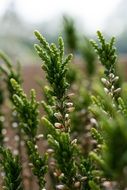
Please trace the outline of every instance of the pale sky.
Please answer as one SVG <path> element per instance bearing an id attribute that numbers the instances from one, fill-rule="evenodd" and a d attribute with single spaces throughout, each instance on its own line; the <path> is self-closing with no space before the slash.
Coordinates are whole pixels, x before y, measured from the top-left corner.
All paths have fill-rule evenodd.
<path id="1" fill-rule="evenodd" d="M 118 5 L 121 0 L 62 0 L 64 1 L 56 0 L 13 0 L 15 7 L 18 12 L 22 17 L 24 20 L 32 22 L 37 22 L 41 21 L 42 22 L 48 20 L 48 21 L 56 17 L 54 16 L 60 15 L 66 13 L 73 16 L 78 18 L 81 19 L 81 23 L 85 22 L 84 23 L 84 27 L 88 26 L 91 31 L 93 31 L 99 29 L 103 29 L 105 21 L 112 13 Z M 0 0 L 0 13 L 2 14 L 7 6 L 12 0 Z"/>

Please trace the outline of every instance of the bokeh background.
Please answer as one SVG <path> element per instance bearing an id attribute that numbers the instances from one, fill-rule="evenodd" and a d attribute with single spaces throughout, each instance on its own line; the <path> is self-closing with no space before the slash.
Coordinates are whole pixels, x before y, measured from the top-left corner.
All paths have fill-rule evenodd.
<path id="1" fill-rule="evenodd" d="M 4 50 L 4 51 L 14 59 L 19 60 L 23 64 L 28 64 L 36 62 L 35 52 L 33 46 L 35 39 L 33 33 L 34 30 L 37 29 L 50 41 L 55 41 L 59 34 L 64 36 L 63 31 L 63 15 L 66 15 L 70 17 L 74 20 L 77 30 L 78 34 L 83 34 L 90 38 L 94 38 L 97 30 L 101 30 L 108 36 L 114 35 L 118 38 L 116 44 L 118 48 L 118 53 L 126 57 L 127 49 L 127 1 L 125 0 L 80 0 L 76 1 L 70 0 L 63 0 L 65 1 L 55 0 L 52 1 L 48 0 L 0 0 L 0 49 Z"/>

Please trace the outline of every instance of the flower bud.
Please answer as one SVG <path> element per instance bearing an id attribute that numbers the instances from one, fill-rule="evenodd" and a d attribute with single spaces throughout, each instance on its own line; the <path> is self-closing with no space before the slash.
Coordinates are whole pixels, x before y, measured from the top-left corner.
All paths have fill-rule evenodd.
<path id="1" fill-rule="evenodd" d="M 69 114 L 65 114 L 65 119 L 68 119 L 69 118 Z"/>
<path id="2" fill-rule="evenodd" d="M 75 182 L 74 186 L 75 188 L 79 188 L 80 186 L 80 182 L 78 181 L 76 182 Z"/>
<path id="3" fill-rule="evenodd" d="M 54 113 L 54 115 L 58 120 L 61 119 L 62 119 L 62 117 L 61 113 L 57 112 L 59 113 Z"/>
<path id="4" fill-rule="evenodd" d="M 47 148 L 47 153 L 50 154 L 51 154 L 55 151 L 54 150 L 49 148 L 48 150 Z"/>
<path id="5" fill-rule="evenodd" d="M 92 124 L 96 126 L 97 124 L 97 122 L 95 118 L 91 118 L 90 121 Z"/>
<path id="6" fill-rule="evenodd" d="M 101 78 L 102 83 L 106 86 L 108 87 L 110 85 L 109 81 L 104 78 Z"/>
<path id="7" fill-rule="evenodd" d="M 65 186 L 63 185 L 57 185 L 56 188 L 58 190 L 64 190 Z"/>
<path id="8" fill-rule="evenodd" d="M 113 73 L 110 73 L 109 76 L 112 80 L 114 77 L 115 77 Z"/>
<path id="9" fill-rule="evenodd" d="M 60 123 L 55 123 L 54 126 L 55 124 L 55 128 L 59 129 L 63 128 L 63 125 Z"/>
<path id="10" fill-rule="evenodd" d="M 114 94 L 115 93 L 119 94 L 121 92 L 121 88 L 116 88 L 118 89 L 114 90 Z"/>
<path id="11" fill-rule="evenodd" d="M 77 143 L 77 139 L 73 139 L 75 140 L 72 140 L 71 144 L 76 144 Z"/>
<path id="12" fill-rule="evenodd" d="M 83 181 L 87 180 L 87 176 L 85 176 L 81 178 L 81 181 Z"/>
<path id="13" fill-rule="evenodd" d="M 38 147 L 39 146 L 35 145 L 35 149 L 38 149 Z"/>
<path id="14" fill-rule="evenodd" d="M 111 81 L 115 83 L 116 82 L 119 80 L 119 76 L 117 76 Z"/>
<path id="15" fill-rule="evenodd" d="M 39 140 L 45 136 L 42 134 L 38 134 L 40 135 L 36 136 L 36 140 Z"/>
<path id="16" fill-rule="evenodd" d="M 109 96 L 113 97 L 113 93 L 111 92 L 107 93 L 109 94 Z"/>
<path id="17" fill-rule="evenodd" d="M 66 102 L 67 107 L 72 107 L 73 105 L 73 103 L 72 102 L 68 102 L 67 104 Z"/>
<path id="18" fill-rule="evenodd" d="M 70 114 L 72 112 L 76 109 L 74 107 L 71 107 L 67 109 Z"/>
<path id="19" fill-rule="evenodd" d="M 58 177 L 58 174 L 55 172 L 53 172 L 53 175 L 56 177 Z"/>
<path id="20" fill-rule="evenodd" d="M 29 166 L 32 167 L 33 167 L 33 164 L 32 163 L 28 163 Z"/>
<path id="21" fill-rule="evenodd" d="M 111 88 L 111 90 L 114 90 L 114 85 L 112 85 Z"/>
<path id="22" fill-rule="evenodd" d="M 105 93 L 107 93 L 108 95 L 109 91 L 107 88 L 106 88 L 104 88 Z"/>

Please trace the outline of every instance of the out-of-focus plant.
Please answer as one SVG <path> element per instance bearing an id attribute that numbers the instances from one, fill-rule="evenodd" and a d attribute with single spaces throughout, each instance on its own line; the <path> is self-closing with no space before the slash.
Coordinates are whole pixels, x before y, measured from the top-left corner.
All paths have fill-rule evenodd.
<path id="1" fill-rule="evenodd" d="M 20 71 L 20 66 L 18 63 L 17 66 L 18 66 L 17 69 L 14 69 L 14 66 L 10 59 L 4 52 L 0 51 L 0 58 L 4 63 L 4 65 L 1 64 L 0 67 L 1 72 L 4 74 L 5 74 L 5 78 L 4 79 L 7 85 L 8 90 L 11 102 L 12 100 L 13 102 L 12 96 L 14 92 L 13 91 L 10 81 L 11 78 L 14 78 L 20 85 L 22 81 Z"/>
<path id="2" fill-rule="evenodd" d="M 4 142 L 3 143 L 4 139 L 3 131 L 4 129 L 4 117 L 2 109 L 4 101 L 3 89 L 2 88 L 2 84 L 1 82 L 0 93 L 0 145 L 3 146 Z M 1 80 L 1 75 L 0 78 Z"/>
<path id="3" fill-rule="evenodd" d="M 73 52 L 73 53 L 77 51 L 78 45 L 78 37 L 75 24 L 74 20 L 70 17 L 69 16 L 65 16 L 63 17 L 64 33 L 65 37 L 65 41 L 67 45 L 68 50 L 69 52 Z"/>
<path id="4" fill-rule="evenodd" d="M 20 164 L 18 156 L 13 156 L 10 150 L 8 149 L 2 148 L 0 145 L 0 165 L 2 166 L 4 174 L 4 176 L 3 189 L 10 190 L 23 190 L 23 187 L 21 175 L 21 164 Z"/>
<path id="5" fill-rule="evenodd" d="M 97 33 L 99 41 L 100 41 L 100 45 L 97 45 L 94 41 L 91 42 L 97 53 L 102 64 L 105 68 L 105 78 L 101 79 L 102 83 L 104 86 L 104 93 L 98 93 L 99 97 L 93 97 L 94 105 L 91 109 L 97 119 L 98 124 L 98 128 L 93 128 L 92 131 L 93 137 L 97 140 L 98 138 L 98 144 L 99 146 L 97 152 L 91 152 L 91 157 L 96 160 L 102 171 L 105 178 L 103 185 L 106 189 L 110 188 L 119 190 L 126 189 L 127 185 L 126 180 L 126 168 L 127 164 L 126 155 L 126 145 L 127 141 L 126 134 L 126 123 L 127 119 L 126 114 L 126 103 L 124 99 L 120 96 L 121 88 L 118 88 L 116 84 L 119 78 L 116 74 L 116 55 L 114 46 L 114 42 L 115 38 L 111 38 L 110 42 L 108 44 L 99 30 Z M 104 139 L 100 141 L 100 137 Z"/>
<path id="6" fill-rule="evenodd" d="M 85 66 L 86 64 L 85 70 L 86 68 L 86 73 L 88 76 L 88 80 L 90 80 L 89 76 L 90 77 L 93 76 L 95 74 L 96 68 L 96 55 L 92 46 L 88 38 L 84 37 L 82 41 L 81 39 L 81 49 L 80 47 L 81 51 L 81 54 L 84 60 Z"/>

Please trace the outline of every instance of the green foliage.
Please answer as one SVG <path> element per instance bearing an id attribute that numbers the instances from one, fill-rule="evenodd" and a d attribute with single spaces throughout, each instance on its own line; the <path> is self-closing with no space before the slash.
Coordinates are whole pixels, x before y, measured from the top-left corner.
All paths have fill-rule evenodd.
<path id="1" fill-rule="evenodd" d="M 61 176 L 57 175 L 58 179 L 58 181 L 62 183 L 65 188 L 70 189 L 75 188 L 76 176 L 77 176 L 76 167 L 76 162 L 75 158 L 77 150 L 75 142 L 73 145 L 71 138 L 69 134 L 70 128 L 69 114 L 73 109 L 73 105 L 69 100 L 69 96 L 67 95 L 67 91 L 68 87 L 66 74 L 68 67 L 68 65 L 70 61 L 72 56 L 70 54 L 64 61 L 64 46 L 62 38 L 59 38 L 58 43 L 59 41 L 59 48 L 57 48 L 55 44 L 53 44 L 49 45 L 40 33 L 36 31 L 35 34 L 37 38 L 42 46 L 42 49 L 41 47 L 37 45 L 35 46 L 38 53 L 44 62 L 42 67 L 46 72 L 47 79 L 50 85 L 50 88 L 46 91 L 47 93 L 47 99 L 49 96 L 51 100 L 52 98 L 52 102 L 47 101 L 47 104 L 46 102 L 42 102 L 44 108 L 47 114 L 47 119 L 43 117 L 43 125 L 47 128 L 48 134 L 48 140 L 49 144 L 53 150 L 54 152 L 54 157 L 57 163 L 56 169 L 57 167 L 60 171 L 60 175 Z"/>
<path id="2" fill-rule="evenodd" d="M 65 40 L 67 44 L 68 49 L 72 52 L 75 52 L 77 49 L 78 43 L 77 45 L 78 41 L 78 38 L 76 29 L 75 24 L 73 19 L 68 16 L 64 16 L 63 18 L 64 32 L 65 36 Z"/>
<path id="3" fill-rule="evenodd" d="M 2 87 L 0 90 L 0 107 L 2 105 L 4 101 L 3 92 Z"/>
<path id="4" fill-rule="evenodd" d="M 22 81 L 20 73 L 20 65 L 18 64 L 17 70 L 15 69 L 14 68 L 13 64 L 9 58 L 4 52 L 0 51 L 0 58 L 4 63 L 6 66 L 5 68 L 2 64 L 0 67 L 0 71 L 4 74 L 5 74 L 5 80 L 8 90 L 11 101 L 12 100 L 13 102 L 12 97 L 14 93 L 13 90 L 14 90 L 11 85 L 10 79 L 13 78 L 14 78 L 20 85 Z"/>
<path id="5" fill-rule="evenodd" d="M 21 165 L 20 165 L 18 156 L 13 156 L 10 150 L 9 149 L 5 149 L 1 147 L 0 148 L 0 163 L 3 168 L 4 172 L 5 172 L 4 183 L 3 189 L 8 190 L 23 190 L 21 175 Z"/>
<path id="6" fill-rule="evenodd" d="M 60 182 L 61 182 L 67 186 L 67 188 L 71 189 L 73 187 L 74 189 L 74 184 L 76 180 L 76 168 L 77 170 L 75 157 L 77 154 L 77 150 L 76 143 L 72 142 L 68 133 L 62 132 L 59 130 L 54 129 L 54 126 L 45 118 L 43 118 L 42 121 L 45 127 L 47 127 L 49 132 L 48 137 L 48 141 L 54 151 L 54 157 L 57 161 L 57 167 L 60 171 L 61 174 L 56 177 L 58 177 Z"/>
<path id="7" fill-rule="evenodd" d="M 108 44 L 100 31 L 98 31 L 97 34 L 100 44 L 101 45 L 97 45 L 97 43 L 93 41 L 91 41 L 91 43 L 93 46 L 99 57 L 101 64 L 104 65 L 105 69 L 105 72 L 106 78 L 102 78 L 101 80 L 105 88 L 104 89 L 107 95 L 108 94 L 113 99 L 117 99 L 119 97 L 121 90 L 122 89 L 118 87 L 118 84 L 119 78 L 120 77 L 116 76 L 116 52 L 115 52 L 116 50 L 114 46 L 115 39 L 113 36 Z"/>
<path id="8" fill-rule="evenodd" d="M 40 43 L 41 46 L 37 45 L 35 45 L 35 48 L 37 52 L 41 58 L 43 62 L 42 67 L 45 71 L 46 73 L 46 77 L 50 85 L 50 89 L 48 92 L 49 96 L 51 96 L 55 99 L 54 100 L 52 103 L 52 105 L 46 105 L 46 103 L 43 103 L 44 108 L 45 108 L 50 116 L 49 117 L 54 117 L 55 116 L 55 120 L 56 122 L 61 123 L 62 128 L 65 130 L 69 130 L 68 126 L 69 127 L 67 122 L 64 121 L 66 120 L 65 118 L 70 110 L 69 105 L 71 108 L 71 104 L 67 103 L 68 100 L 67 93 L 68 86 L 66 74 L 68 69 L 68 65 L 72 58 L 72 56 L 70 53 L 64 60 L 64 46 L 63 41 L 61 37 L 58 39 L 59 47 L 57 48 L 55 44 L 53 44 L 49 45 L 47 41 L 45 39 L 39 32 L 35 31 L 35 34 Z M 56 113 L 60 115 L 59 120 L 55 113 Z M 54 109 L 53 109 L 49 106 L 54 106 Z M 52 114 L 52 116 L 50 115 L 51 114 Z"/>
<path id="9" fill-rule="evenodd" d="M 50 189 L 67 190 L 111 190 L 125 190 L 127 186 L 127 137 L 126 122 L 127 124 L 127 105 L 126 90 L 122 96 L 121 88 L 118 86 L 119 78 L 116 74 L 116 55 L 114 45 L 114 37 L 107 43 L 100 31 L 97 32 L 99 41 L 99 45 L 93 41 L 91 42 L 105 70 L 104 74 L 101 78 L 102 86 L 99 82 L 79 80 L 76 84 L 73 79 L 76 74 L 72 73 L 72 78 L 68 81 L 68 71 L 72 57 L 71 53 L 65 59 L 64 52 L 64 44 L 61 37 L 58 38 L 58 47 L 55 43 L 49 44 L 47 41 L 38 31 L 35 31 L 35 35 L 40 44 L 35 44 L 35 48 L 42 61 L 42 68 L 45 72 L 46 78 L 49 86 L 43 88 L 45 97 L 45 101 L 37 102 L 35 90 L 30 91 L 29 99 L 21 87 L 21 81 L 17 71 L 14 71 L 12 64 L 6 56 L 2 53 L 0 55 L 6 65 L 6 69 L 2 64 L 0 71 L 6 75 L 6 84 L 10 85 L 8 89 L 10 94 L 11 100 L 18 115 L 18 125 L 19 129 L 23 129 L 24 134 L 23 138 L 26 144 L 29 161 L 28 161 L 34 175 L 36 176 L 38 184 L 40 190 L 45 190 L 50 180 L 51 185 Z M 18 190 L 23 189 L 21 175 L 21 165 L 17 156 L 13 156 L 10 150 L 0 147 L 0 157 L 1 169 L 5 172 L 4 181 L 4 189 L 11 190 Z M 88 41 L 84 44 L 83 54 L 87 61 L 87 75 L 92 76 L 95 70 L 93 65 L 95 58 Z M 41 142 L 37 142 L 43 135 L 41 134 L 37 135 L 40 124 L 39 114 L 39 105 L 43 106 L 45 113 L 42 117 L 41 122 L 45 130 L 44 137 L 45 147 L 42 154 L 38 146 Z M 73 91 L 78 94 L 72 99 L 73 95 L 70 91 L 69 86 L 73 82 L 76 87 Z M 47 174 L 53 177 L 48 181 L 46 181 Z M 1 105 L 4 103 L 1 100 Z"/>
<path id="10" fill-rule="evenodd" d="M 38 117 L 39 113 L 38 108 L 39 102 L 36 101 L 36 97 L 35 90 L 32 89 L 30 93 L 30 98 L 29 100 L 21 87 L 15 80 L 16 79 L 10 79 L 11 84 L 13 89 L 14 89 L 15 94 L 13 96 L 13 100 L 15 107 L 16 110 L 18 114 L 20 123 L 19 122 L 19 127 L 22 127 L 28 140 L 26 144 L 27 146 L 27 150 L 29 158 L 29 160 L 32 164 L 32 170 L 35 176 L 37 176 L 39 187 L 40 189 L 44 188 L 45 184 L 45 173 L 47 172 L 47 168 L 46 157 L 41 157 L 37 149 L 36 140 L 37 130 L 39 126 L 39 121 Z"/>
<path id="11" fill-rule="evenodd" d="M 87 74 L 88 76 L 92 76 L 95 72 L 96 68 L 96 53 L 95 55 L 94 50 L 91 44 L 87 38 L 85 36 L 84 39 L 83 38 L 81 46 L 80 50 L 81 48 L 81 53 L 84 59 L 86 66 Z"/>
<path id="12" fill-rule="evenodd" d="M 105 74 L 108 75 L 111 73 L 115 74 L 115 70 L 116 58 L 116 54 L 115 52 L 116 50 L 114 46 L 115 39 L 113 36 L 110 41 L 110 42 L 107 43 L 105 40 L 105 39 L 100 31 L 97 31 L 97 33 L 98 39 L 100 44 L 98 45 L 96 42 L 92 41 L 91 42 L 92 45 L 96 51 L 102 64 L 105 66 Z"/>
<path id="13" fill-rule="evenodd" d="M 105 67 L 106 78 L 101 79 L 102 83 L 105 87 L 104 90 L 106 94 L 101 93 L 98 97 L 93 97 L 94 106 L 90 108 L 92 112 L 97 119 L 98 123 L 98 129 L 91 129 L 94 138 L 98 141 L 99 147 L 98 151 L 96 153 L 95 151 L 91 152 L 91 156 L 101 168 L 104 173 L 104 176 L 109 180 L 116 182 L 116 187 L 112 188 L 114 189 L 116 188 L 121 190 L 126 188 L 127 185 L 126 180 L 126 171 L 125 173 L 126 167 L 126 145 L 127 141 L 126 134 L 126 123 L 127 119 L 126 114 L 126 102 L 120 95 L 121 88 L 116 88 L 116 84 L 120 77 L 115 76 L 116 72 L 115 61 L 116 57 L 115 52 L 115 48 L 113 48 L 114 39 L 113 37 L 108 45 L 100 32 L 98 32 L 98 37 L 102 46 L 100 50 L 96 43 L 92 43 L 100 57 L 101 62 Z M 117 97 L 117 101 L 113 100 Z M 108 94 L 109 96 L 105 95 Z M 107 54 L 107 59 L 106 57 Z"/>
<path id="14" fill-rule="evenodd" d="M 91 188 L 91 190 L 100 190 L 100 189 L 93 181 L 89 181 L 89 184 Z"/>
<path id="15" fill-rule="evenodd" d="M 39 113 L 38 108 L 38 104 L 40 104 L 36 101 L 36 97 L 35 90 L 32 89 L 30 93 L 30 100 L 29 100 L 24 92 L 18 83 L 13 78 L 10 80 L 13 90 L 14 88 L 15 95 L 14 93 L 13 98 L 14 104 L 20 119 L 20 124 L 27 136 L 31 139 L 35 138 L 36 132 L 37 134 L 37 129 L 39 125 L 38 115 Z"/>
<path id="16" fill-rule="evenodd" d="M 4 97 L 2 87 L 0 90 L 0 145 L 4 145 L 3 144 L 4 137 L 2 133 L 4 126 L 4 116 L 2 112 L 2 108 L 4 101 Z"/>
<path id="17" fill-rule="evenodd" d="M 63 60 L 64 52 L 64 46 L 62 38 L 60 37 L 58 40 L 59 47 L 57 48 L 55 44 L 52 43 L 50 46 L 48 43 L 42 35 L 37 31 L 35 31 L 35 35 L 40 42 L 40 45 L 35 45 L 35 48 L 38 54 L 41 58 L 43 61 L 42 67 L 46 72 L 46 77 L 52 88 L 51 91 L 52 91 L 52 95 L 55 96 L 60 99 L 64 96 L 68 87 L 68 84 L 66 78 L 67 69 L 66 65 L 71 61 L 72 57 L 72 55 L 70 54 L 64 59 Z"/>
<path id="18" fill-rule="evenodd" d="M 30 165 L 32 162 L 31 168 L 32 166 L 32 170 L 35 176 L 37 176 L 39 186 L 40 190 L 42 190 L 45 186 L 45 184 L 46 182 L 44 177 L 46 172 L 47 172 L 47 167 L 46 162 L 47 164 L 47 158 L 46 153 L 43 159 L 43 157 L 39 155 L 38 150 L 37 144 L 36 146 L 32 141 L 28 141 L 27 143 L 28 151 L 29 158 L 31 162 Z"/>

